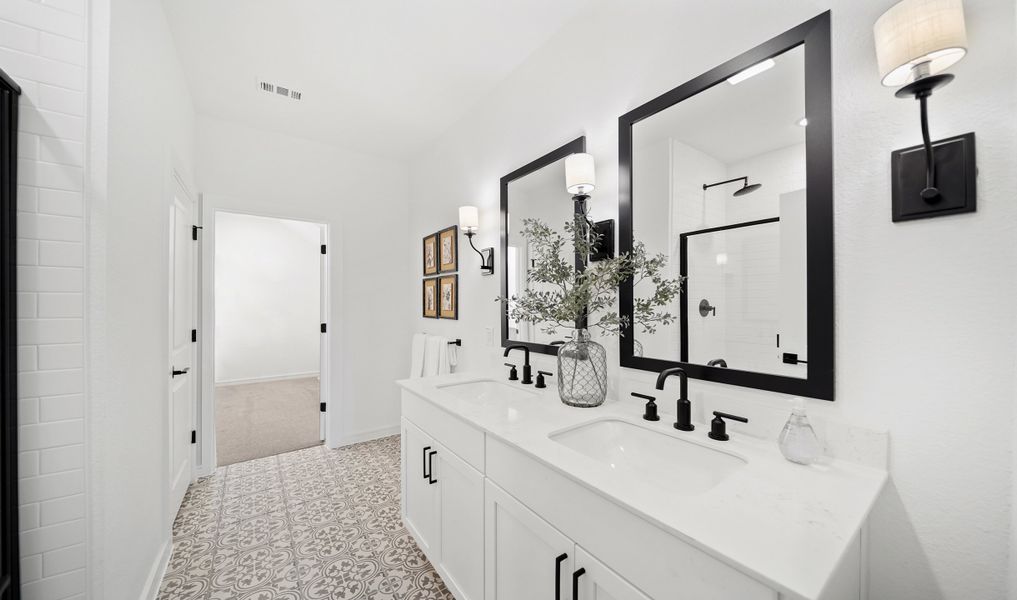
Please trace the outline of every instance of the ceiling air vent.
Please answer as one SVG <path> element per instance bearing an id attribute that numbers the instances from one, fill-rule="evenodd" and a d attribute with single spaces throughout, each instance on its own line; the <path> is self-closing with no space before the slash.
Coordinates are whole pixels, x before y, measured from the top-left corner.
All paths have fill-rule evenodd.
<path id="1" fill-rule="evenodd" d="M 291 89 L 287 86 L 267 81 L 263 79 L 259 79 L 258 83 L 260 91 L 278 96 L 287 97 L 293 100 L 300 100 L 302 97 L 302 92 Z"/>

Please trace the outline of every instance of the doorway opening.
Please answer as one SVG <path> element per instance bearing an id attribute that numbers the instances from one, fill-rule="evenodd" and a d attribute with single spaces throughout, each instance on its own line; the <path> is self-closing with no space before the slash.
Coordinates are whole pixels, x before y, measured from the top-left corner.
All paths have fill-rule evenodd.
<path id="1" fill-rule="evenodd" d="M 323 355 L 325 268 L 325 224 L 223 211 L 214 212 L 214 374 L 216 463 L 221 466 L 319 445 L 324 439 Z"/>

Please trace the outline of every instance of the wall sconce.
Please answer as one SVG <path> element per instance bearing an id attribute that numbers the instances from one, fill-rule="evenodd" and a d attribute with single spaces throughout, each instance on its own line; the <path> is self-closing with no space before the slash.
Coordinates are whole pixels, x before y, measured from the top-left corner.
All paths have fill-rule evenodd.
<path id="1" fill-rule="evenodd" d="M 585 201 L 595 189 L 595 169 L 593 156 L 586 153 L 576 153 L 565 157 L 566 188 L 576 201 Z"/>
<path id="2" fill-rule="evenodd" d="M 468 239 L 471 247 L 481 256 L 482 262 L 481 267 L 482 275 L 493 275 L 494 271 L 494 248 L 491 247 L 478 250 L 473 243 L 473 238 L 476 234 L 479 228 L 479 212 L 476 206 L 463 206 L 459 208 L 459 224 L 460 230 L 464 232 Z"/>
<path id="3" fill-rule="evenodd" d="M 976 211 L 976 169 L 974 132 L 933 142 L 929 133 L 927 100 L 933 91 L 951 82 L 955 76 L 942 72 L 965 56 L 967 43 L 962 0 L 903 0 L 886 11 L 875 23 L 874 32 L 878 64 L 884 86 L 899 87 L 895 95 L 900 98 L 914 97 L 919 102 L 923 144 L 892 152 L 892 217 L 894 222 Z"/>

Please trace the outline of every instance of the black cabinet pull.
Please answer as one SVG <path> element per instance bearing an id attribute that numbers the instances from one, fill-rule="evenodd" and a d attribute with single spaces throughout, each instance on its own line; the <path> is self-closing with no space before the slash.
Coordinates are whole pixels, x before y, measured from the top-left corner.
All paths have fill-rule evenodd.
<path id="1" fill-rule="evenodd" d="M 561 565 L 569 556 L 565 553 L 564 553 L 556 557 L 555 578 L 555 600 L 561 600 L 560 596 L 561 586 Z"/>
<path id="2" fill-rule="evenodd" d="M 428 471 L 428 455 L 427 457 L 428 451 L 432 448 L 429 446 L 423 448 L 423 453 L 422 457 L 423 463 L 423 478 L 428 479 L 431 477 Z"/>
<path id="3" fill-rule="evenodd" d="M 171 369 L 171 377 L 175 377 L 186 374 L 189 372 L 189 367 L 185 367 L 184 369 L 179 370 L 174 367 L 174 368 Z"/>
<path id="4" fill-rule="evenodd" d="M 428 454 L 428 467 L 429 471 L 427 475 L 429 484 L 434 484 L 439 481 L 433 477 L 433 458 L 438 452 L 432 449 Z"/>
<path id="5" fill-rule="evenodd" d="M 580 568 L 573 573 L 572 580 L 572 600 L 579 600 L 579 591 L 578 593 L 579 578 L 586 573 L 585 568 Z"/>

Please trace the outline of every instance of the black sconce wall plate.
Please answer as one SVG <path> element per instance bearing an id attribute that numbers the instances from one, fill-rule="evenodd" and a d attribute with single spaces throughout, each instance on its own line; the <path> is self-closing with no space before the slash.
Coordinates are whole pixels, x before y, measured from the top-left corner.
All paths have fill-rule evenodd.
<path id="1" fill-rule="evenodd" d="M 590 262 L 597 262 L 615 257 L 614 256 L 615 242 L 615 221 L 612 219 L 594 223 L 592 231 L 596 235 L 601 236 L 599 246 L 596 252 L 590 255 Z"/>
<path id="2" fill-rule="evenodd" d="M 919 145 L 892 151 L 892 221 L 896 222 L 951 215 L 976 211 L 976 182 L 975 135 L 974 132 L 932 142 L 937 187 L 940 192 L 939 196 L 930 200 L 923 199 L 921 192 L 927 186 L 927 178 L 924 145 Z"/>

